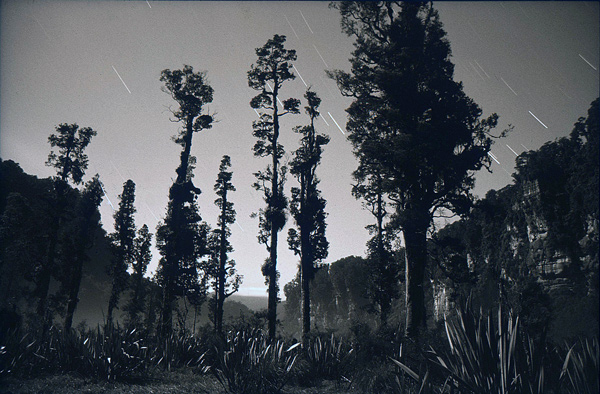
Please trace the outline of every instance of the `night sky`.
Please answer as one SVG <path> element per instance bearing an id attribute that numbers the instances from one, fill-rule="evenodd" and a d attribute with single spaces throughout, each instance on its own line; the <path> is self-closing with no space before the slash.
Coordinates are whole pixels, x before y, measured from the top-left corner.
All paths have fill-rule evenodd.
<path id="1" fill-rule="evenodd" d="M 327 263 L 349 255 L 364 255 L 368 232 L 363 228 L 373 220 L 350 193 L 356 161 L 344 133 L 349 100 L 340 95 L 334 82 L 326 78 L 325 69 L 348 69 L 353 40 L 341 33 L 338 10 L 329 9 L 325 2 L 2 1 L 0 4 L 0 157 L 18 162 L 26 172 L 42 177 L 54 175 L 53 170 L 44 165 L 50 149 L 47 139 L 58 123 L 76 123 L 99 131 L 87 149 L 90 163 L 85 180 L 99 172 L 107 196 L 101 205 L 102 223 L 107 232 L 113 232 L 112 205 L 117 206 L 124 181 L 131 178 L 136 184 L 136 226 L 147 224 L 152 232 L 166 211 L 168 194 L 179 160 L 180 147 L 170 140 L 180 126 L 170 121 L 169 107 L 176 106 L 168 94 L 161 92 L 160 73 L 164 68 L 177 69 L 188 63 L 196 70 L 205 70 L 216 95 L 208 108 L 219 119 L 212 129 L 194 135 L 192 150 L 198 161 L 194 183 L 204 191 L 199 198 L 201 216 L 214 226 L 218 215 L 213 188 L 221 158 L 225 153 L 232 157 L 233 182 L 237 189 L 233 196 L 238 222 L 232 226 L 232 242 L 239 273 L 245 276 L 240 294 L 266 295 L 260 267 L 268 253 L 256 240 L 258 220 L 249 216 L 264 205 L 260 194 L 252 189 L 253 173 L 266 166 L 268 159 L 253 158 L 252 121 L 258 117 L 248 102 L 257 93 L 248 87 L 246 73 L 256 59 L 255 50 L 275 34 L 287 35 L 286 48 L 298 50 L 295 73 L 301 77 L 284 85 L 281 98 L 302 98 L 307 84 L 320 95 L 322 119 L 316 125 L 319 131 L 330 135 L 318 173 L 329 213 L 327 235 L 331 245 Z M 599 91 L 599 2 L 442 2 L 435 4 L 452 45 L 455 79 L 464 82 L 464 91 L 482 107 L 485 116 L 495 112 L 501 117 L 497 133 L 512 123 L 514 132 L 494 145 L 492 173 L 478 173 L 475 194 L 482 196 L 491 188 L 498 189 L 510 183 L 516 155 L 568 134 L 577 118 L 584 115 Z M 282 286 L 296 275 L 297 258 L 287 248 L 287 228 L 280 233 L 279 264 Z M 306 114 L 283 117 L 281 141 L 289 153 L 297 148 L 298 137 L 290 128 L 308 123 Z M 159 256 L 155 249 L 151 270 L 155 269 Z M 289 178 L 286 190 L 296 182 Z"/>

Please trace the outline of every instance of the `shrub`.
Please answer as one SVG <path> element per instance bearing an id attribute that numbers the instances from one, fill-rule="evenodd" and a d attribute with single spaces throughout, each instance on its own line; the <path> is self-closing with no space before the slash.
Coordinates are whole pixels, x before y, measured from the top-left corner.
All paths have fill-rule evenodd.
<path id="1" fill-rule="evenodd" d="M 298 355 L 299 344 L 288 346 L 281 340 L 270 341 L 261 329 L 254 331 L 245 331 L 229 332 L 223 342 L 215 347 L 216 356 L 215 363 L 210 369 L 226 391 L 237 394 L 259 393 L 279 393 L 292 376 L 291 371 Z"/>
<path id="2" fill-rule="evenodd" d="M 468 303 L 466 308 L 459 309 L 456 320 L 446 320 L 445 325 L 450 350 L 450 354 L 443 356 L 432 351 L 432 360 L 451 376 L 456 386 L 465 392 L 484 393 L 545 393 L 553 391 L 545 379 L 544 361 L 548 358 L 545 349 L 520 332 L 519 319 L 511 314 L 504 316 L 500 307 L 495 324 L 491 314 L 486 317 L 481 314 L 475 314 Z"/>
<path id="3" fill-rule="evenodd" d="M 52 327 L 41 341 L 29 333 L 21 336 L 15 332 L 6 338 L 5 344 L 0 347 L 0 360 L 1 364 L 0 375 L 13 374 L 28 376 L 41 373 L 76 372 L 84 376 L 96 377 L 107 380 L 126 380 L 145 375 L 148 365 L 147 360 L 148 348 L 139 334 L 134 330 L 127 332 L 121 331 L 116 328 L 104 330 L 100 328 L 94 331 L 78 332 L 74 330 L 62 331 Z"/>
<path id="4" fill-rule="evenodd" d="M 567 353 L 560 376 L 564 393 L 592 394 L 591 393 L 600 393 L 599 376 L 599 354 L 598 337 L 591 340 L 580 340 L 574 345 L 570 347 Z"/>
<path id="5" fill-rule="evenodd" d="M 311 385 L 320 380 L 350 381 L 348 378 L 351 371 L 352 358 L 354 350 L 350 344 L 332 334 L 327 339 L 317 335 L 310 337 L 302 350 L 297 373 L 298 382 L 302 385 Z"/>

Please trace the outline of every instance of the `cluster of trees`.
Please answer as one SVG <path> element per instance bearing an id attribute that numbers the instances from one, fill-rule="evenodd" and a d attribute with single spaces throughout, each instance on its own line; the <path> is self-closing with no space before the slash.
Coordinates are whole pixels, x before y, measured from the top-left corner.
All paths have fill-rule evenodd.
<path id="1" fill-rule="evenodd" d="M 550 339 L 556 343 L 577 336 L 594 336 L 598 330 L 599 232 L 598 228 L 599 152 L 598 143 L 600 103 L 598 99 L 593 102 L 586 118 L 580 118 L 569 136 L 547 143 L 537 150 L 525 152 L 518 157 L 513 183 L 497 191 L 491 189 L 483 199 L 475 202 L 468 216 L 438 230 L 426 241 L 429 263 L 426 267 L 425 304 L 433 313 L 428 316 L 428 327 L 435 327 L 435 320 L 440 321 L 468 299 L 475 308 L 487 311 L 503 305 L 519 315 L 520 321 L 533 339 L 540 340 Z M 311 284 L 311 295 L 313 328 L 321 332 L 350 333 L 366 322 L 372 329 L 402 325 L 405 305 L 403 299 L 393 299 L 390 295 L 404 293 L 403 278 L 398 276 L 405 264 L 404 248 L 395 246 L 389 267 L 398 280 L 388 283 L 380 279 L 376 263 L 372 256 L 360 257 L 350 256 L 318 268 Z M 284 327 L 290 333 L 298 335 L 301 305 L 300 276 L 283 286 L 286 297 Z M 382 321 L 381 297 L 390 305 L 390 314 Z"/>
<path id="2" fill-rule="evenodd" d="M 376 224 L 369 226 L 373 236 L 368 245 L 370 261 L 376 276 L 377 290 L 372 292 L 383 325 L 386 321 L 393 301 L 397 297 L 398 269 L 393 261 L 394 251 L 392 246 L 401 232 L 405 249 L 406 334 L 415 338 L 425 326 L 425 293 L 423 289 L 427 262 L 427 235 L 436 212 L 443 210 L 466 215 L 474 200 L 470 193 L 476 171 L 490 165 L 491 130 L 497 125 L 497 114 L 481 119 L 482 110 L 463 92 L 461 84 L 454 81 L 449 45 L 437 13 L 431 4 L 386 2 L 341 2 L 332 5 L 340 10 L 343 31 L 356 40 L 351 60 L 352 72 L 330 71 L 328 75 L 337 82 L 342 94 L 354 98 L 348 110 L 347 130 L 360 165 L 354 173 L 356 184 L 352 191 L 374 215 Z M 263 172 L 257 173 L 257 189 L 264 191 L 267 208 L 260 212 L 261 233 L 258 239 L 267 246 L 270 255 L 262 269 L 269 286 L 269 334 L 274 336 L 277 299 L 277 233 L 284 227 L 288 202 L 282 191 L 287 168 L 278 164 L 284 150 L 278 143 L 280 115 L 299 112 L 297 99 L 279 100 L 278 93 L 282 83 L 293 78 L 290 62 L 296 59 L 296 52 L 283 48 L 284 37 L 276 36 L 256 51 L 259 60 L 248 73 L 249 86 L 261 92 L 251 102 L 252 108 L 264 110 L 259 121 L 254 123 L 254 133 L 259 139 L 253 150 L 257 156 L 271 156 L 272 164 Z M 290 246 L 300 257 L 300 281 L 303 337 L 310 331 L 310 282 L 319 263 L 327 254 L 327 242 L 324 236 L 325 202 L 319 194 L 314 169 L 320 160 L 321 148 L 328 140 L 314 132 L 314 120 L 318 115 L 318 101 L 312 92 L 307 92 L 307 113 L 311 120 L 310 126 L 298 129 L 303 135 L 302 146 L 296 153 L 292 171 L 301 186 L 292 190 L 292 212 L 299 231 L 292 229 L 288 238 Z M 283 111 L 279 114 L 278 101 Z"/>
<path id="3" fill-rule="evenodd" d="M 555 339 L 583 334 L 595 334 L 598 329 L 598 274 L 599 162 L 599 100 L 595 99 L 589 110 L 587 118 L 580 118 L 569 136 L 545 144 L 538 150 L 525 152 L 518 157 L 514 183 L 498 191 L 491 191 L 475 205 L 469 218 L 454 223 L 439 231 L 430 241 L 430 253 L 432 257 L 431 276 L 446 289 L 451 304 L 472 294 L 475 305 L 488 309 L 501 302 L 520 314 L 522 321 L 532 333 L 548 333 Z"/>
<path id="4" fill-rule="evenodd" d="M 311 122 L 307 125 L 294 128 L 295 132 L 301 135 L 300 146 L 294 153 L 290 164 L 290 172 L 297 179 L 299 186 L 291 189 L 291 205 L 284 193 L 284 186 L 288 169 L 286 165 L 281 165 L 280 161 L 284 154 L 284 148 L 278 141 L 280 130 L 279 118 L 287 114 L 299 114 L 300 100 L 295 98 L 279 99 L 280 90 L 284 82 L 295 79 L 292 69 L 292 62 L 296 60 L 296 51 L 284 48 L 285 36 L 276 35 L 262 47 L 256 49 L 257 60 L 248 73 L 248 85 L 260 93 L 250 101 L 251 107 L 260 112 L 260 120 L 253 122 L 253 135 L 258 139 L 253 148 L 255 156 L 272 158 L 266 169 L 255 174 L 256 180 L 254 187 L 263 193 L 266 207 L 259 211 L 259 242 L 265 245 L 269 254 L 262 268 L 268 287 L 268 305 L 267 316 L 269 337 L 274 338 L 276 334 L 277 306 L 279 299 L 277 256 L 278 234 L 286 224 L 288 209 L 295 220 L 295 228 L 290 229 L 288 235 L 288 245 L 300 259 L 300 279 L 302 291 L 302 327 L 303 339 L 310 331 L 310 289 L 309 282 L 313 279 L 315 267 L 328 255 L 328 242 L 325 236 L 326 200 L 321 196 L 318 186 L 319 180 L 316 174 L 316 170 L 321 158 L 323 146 L 330 142 L 328 137 L 316 131 L 315 122 L 320 115 L 318 109 L 322 100 L 309 88 L 304 96 L 307 103 L 305 110 Z"/>
<path id="5" fill-rule="evenodd" d="M 314 274 L 313 279 L 310 283 L 311 305 L 311 316 L 313 328 L 320 332 L 333 332 L 347 334 L 357 325 L 371 323 L 372 328 L 383 328 L 384 324 L 381 320 L 381 302 L 382 286 L 393 286 L 389 294 L 400 294 L 403 284 L 398 281 L 392 285 L 380 282 L 379 273 L 375 268 L 371 257 L 349 256 L 319 267 Z M 283 287 L 286 298 L 283 324 L 287 332 L 293 335 L 301 334 L 299 330 L 301 318 L 301 279 L 299 274 Z M 390 321 L 397 327 L 401 313 L 393 313 L 401 309 L 401 300 L 390 297 L 384 302 L 389 303 L 389 310 L 385 317 L 385 325 Z M 404 265 L 402 250 L 387 262 L 397 274 Z M 373 317 L 378 315 L 380 319 L 376 324 Z"/>
<path id="6" fill-rule="evenodd" d="M 84 151 L 96 132 L 90 128 L 81 128 L 75 124 L 60 124 L 48 139 L 51 146 L 58 150 L 50 153 L 46 165 L 56 168 L 57 176 L 39 183 L 17 174 L 21 170 L 12 163 L 7 163 L 4 170 L 17 175 L 13 180 L 22 180 L 24 184 L 6 185 L 11 192 L 3 200 L 3 212 L 0 224 L 0 238 L 3 245 L 0 263 L 4 285 L 3 310 L 12 312 L 14 319 L 18 316 L 17 311 L 25 305 L 32 306 L 36 317 L 30 316 L 31 323 L 39 325 L 44 334 L 51 324 L 54 310 L 62 313 L 64 328 L 72 328 L 73 315 L 77 306 L 83 266 L 89 258 L 88 252 L 93 245 L 100 230 L 100 216 L 97 209 L 102 199 L 102 187 L 97 174 L 80 190 L 73 187 L 81 184 L 87 168 L 88 159 Z M 58 292 L 51 292 L 52 284 L 59 284 Z"/>
<path id="7" fill-rule="evenodd" d="M 435 214 L 445 210 L 459 215 L 468 213 L 473 200 L 470 190 L 473 186 L 475 171 L 490 165 L 488 153 L 492 144 L 491 131 L 497 124 L 497 114 L 481 119 L 482 110 L 463 92 L 462 84 L 454 81 L 450 47 L 437 12 L 431 4 L 406 2 L 343 2 L 335 5 L 341 13 L 343 31 L 356 40 L 351 60 L 351 72 L 333 71 L 329 75 L 335 79 L 343 95 L 354 98 L 348 110 L 347 131 L 360 165 L 354 173 L 357 184 L 353 193 L 363 199 L 375 216 L 374 237 L 369 244 L 370 254 L 382 280 L 389 277 L 389 244 L 397 230 L 401 232 L 405 249 L 406 334 L 416 338 L 426 323 L 424 283 L 427 260 L 427 236 Z M 382 316 L 387 313 L 388 304 L 385 300 L 381 305 Z M 389 287 L 380 296 L 387 300 L 391 298 Z M 392 215 L 387 216 L 388 206 Z"/>
<path id="8" fill-rule="evenodd" d="M 437 214 L 467 215 L 473 211 L 474 172 L 490 166 L 490 152 L 497 114 L 482 119 L 482 111 L 463 91 L 462 84 L 454 81 L 450 46 L 436 10 L 430 3 L 396 2 L 342 2 L 331 5 L 340 11 L 342 30 L 356 41 L 349 71 L 327 71 L 344 96 L 353 98 L 348 113 L 347 132 L 358 160 L 352 192 L 374 216 L 366 259 L 356 264 L 341 261 L 326 268 L 322 263 L 328 254 L 325 201 L 319 189 L 317 169 L 329 138 L 315 129 L 321 99 L 309 88 L 304 96 L 308 123 L 292 130 L 300 135 L 300 143 L 288 165 L 281 163 L 286 151 L 279 141 L 282 116 L 300 113 L 300 99 L 280 97 L 283 85 L 296 78 L 291 69 L 298 55 L 285 47 L 286 36 L 276 35 L 256 51 L 256 61 L 247 73 L 249 87 L 258 92 L 249 104 L 260 116 L 253 124 L 254 155 L 270 161 L 264 170 L 256 172 L 254 187 L 263 194 L 265 206 L 259 210 L 259 242 L 265 245 L 268 255 L 262 268 L 268 288 L 268 337 L 275 338 L 279 297 L 277 257 L 278 237 L 290 213 L 295 223 L 288 233 L 288 246 L 300 259 L 298 278 L 285 289 L 289 308 L 297 309 L 302 322 L 302 337 L 306 339 L 311 329 L 311 304 L 320 311 L 334 311 L 337 317 L 320 322 L 326 327 L 341 316 L 339 310 L 365 305 L 379 316 L 379 324 L 384 327 L 403 288 L 407 336 L 417 338 L 426 324 L 425 289 L 432 223 Z M 210 310 L 216 332 L 223 330 L 223 306 L 225 299 L 238 290 L 242 279 L 228 255 L 233 250 L 229 239 L 236 214 L 230 198 L 234 190 L 230 157 L 223 156 L 214 188 L 219 214 L 215 230 L 201 219 L 197 199 L 201 191 L 193 182 L 196 158 L 190 154 L 194 135 L 212 127 L 215 118 L 204 109 L 214 98 L 204 72 L 196 72 L 188 65 L 179 70 L 162 70 L 160 80 L 177 105 L 172 114 L 182 126 L 173 140 L 182 148 L 174 182 L 170 188 L 166 215 L 156 228 L 156 244 L 161 256 L 155 280 L 161 292 L 158 333 L 167 337 L 173 328 L 173 312 L 181 299 L 199 309 L 213 289 Z M 64 289 L 65 328 L 70 328 L 77 303 L 83 263 L 99 227 L 98 207 L 104 191 L 97 175 L 80 190 L 70 187 L 80 185 L 88 165 L 84 151 L 96 131 L 62 123 L 48 140 L 59 152 L 50 154 L 48 164 L 56 168 L 57 177 L 41 184 L 44 196 L 33 209 L 24 195 L 9 195 L 3 201 L 0 235 L 3 243 L 0 265 L 3 280 L 9 284 L 13 275 L 24 275 L 32 284 L 31 294 L 37 301 L 37 314 L 46 325 L 51 317 L 48 294 L 53 275 Z M 571 167 L 582 173 L 592 171 L 580 161 L 597 157 L 597 127 L 582 122 L 568 139 L 520 157 L 516 181 L 535 178 L 552 203 L 539 203 L 552 222 L 550 236 L 563 243 L 570 258 L 576 261 L 580 253 L 573 242 L 597 217 L 597 205 L 583 198 L 593 185 L 569 182 L 574 193 L 566 195 L 545 179 Z M 138 324 L 147 297 L 143 283 L 150 256 L 151 233 L 146 225 L 137 230 L 134 220 L 135 183 L 130 180 L 124 183 L 111 240 L 112 258 L 109 271 L 112 283 L 107 317 L 110 325 L 122 294 L 129 288 L 131 296 L 125 309 L 129 324 Z M 546 167 L 545 152 L 556 150 L 565 156 L 578 154 L 575 161 Z M 353 269 L 369 271 L 361 290 L 346 291 Z M 567 202 L 575 209 L 564 224 L 556 214 Z M 287 197 L 284 188 L 288 172 L 298 181 Z M 44 211 L 43 217 L 23 220 L 31 209 Z M 444 255 L 461 262 L 464 250 Z M 452 263 L 444 262 L 437 266 L 456 270 Z"/>
<path id="9" fill-rule="evenodd" d="M 215 230 L 202 220 L 197 202 L 201 190 L 192 183 L 196 158 L 190 154 L 194 134 L 212 127 L 213 117 L 205 112 L 204 107 L 213 100 L 213 89 L 206 81 L 206 72 L 196 72 L 188 65 L 179 70 L 162 70 L 161 77 L 165 91 L 179 104 L 172 114 L 183 125 L 173 140 L 182 147 L 176 178 L 169 191 L 169 201 L 165 218 L 157 225 L 156 244 L 161 256 L 154 280 L 161 292 L 158 334 L 167 337 L 173 328 L 173 313 L 181 299 L 198 310 L 205 303 L 210 287 L 214 292 L 209 306 L 215 330 L 220 333 L 223 328 L 223 307 L 225 299 L 237 291 L 242 279 L 228 255 L 233 249 L 229 240 L 236 213 L 230 198 L 235 189 L 232 183 L 231 160 L 229 156 L 223 156 L 214 189 L 218 197 L 215 202 L 220 212 Z M 39 251 L 41 263 L 33 269 L 35 288 L 31 293 L 38 297 L 38 312 L 48 328 L 57 309 L 50 310 L 47 301 L 51 278 L 59 264 L 66 300 L 65 329 L 70 329 L 77 302 L 86 252 L 93 241 L 93 225 L 99 226 L 98 208 L 104 191 L 97 175 L 79 193 L 81 202 L 73 205 L 70 194 L 79 192 L 68 185 L 70 179 L 74 185 L 80 184 L 87 168 L 87 157 L 83 152 L 96 132 L 90 128 L 61 124 L 49 139 L 52 146 L 60 148 L 58 153 L 51 152 L 48 163 L 57 169 L 57 177 L 48 183 L 47 233 L 27 239 L 26 222 L 19 219 L 17 195 L 6 197 L 10 207 L 3 209 L 2 235 L 5 246 L 2 255 L 2 269 L 13 267 L 11 259 L 23 259 L 19 252 L 25 239 Z M 272 164 L 256 175 L 255 187 L 264 192 L 266 207 L 260 210 L 260 228 L 259 241 L 265 244 L 270 254 L 263 268 L 269 287 L 269 330 L 271 337 L 275 336 L 278 295 L 277 280 L 277 236 L 287 220 L 288 201 L 283 189 L 288 167 L 279 164 L 285 150 L 278 142 L 280 117 L 290 113 L 299 113 L 300 100 L 292 98 L 282 101 L 278 96 L 283 82 L 296 78 L 290 71 L 297 54 L 284 48 L 285 37 L 276 35 L 257 51 L 258 60 L 248 73 L 248 85 L 260 92 L 249 104 L 261 112 L 260 120 L 253 123 L 254 133 L 258 140 L 254 147 L 255 156 L 271 156 Z M 315 171 L 320 159 L 322 146 L 328 142 L 327 137 L 314 131 L 320 99 L 310 90 L 305 94 L 310 125 L 294 129 L 303 136 L 291 164 L 291 172 L 298 180 L 301 187 L 292 189 L 291 211 L 298 227 L 289 234 L 290 247 L 301 256 L 306 292 L 314 264 L 326 257 L 328 245 L 324 235 L 325 203 L 317 187 L 318 181 Z M 148 287 L 144 278 L 151 255 L 152 235 L 146 225 L 137 230 L 135 223 L 135 182 L 129 180 L 124 183 L 118 209 L 114 213 L 114 232 L 109 235 L 112 256 L 107 270 L 112 285 L 107 310 L 107 324 L 112 325 L 123 294 L 129 292 L 128 301 L 124 308 L 127 325 L 139 325 L 145 305 L 155 294 L 145 294 Z M 67 219 L 69 207 L 77 207 L 78 212 Z M 30 214 L 32 223 L 33 228 L 40 222 Z M 309 297 L 306 293 L 306 309 L 309 317 Z M 11 307 L 15 314 L 19 307 L 15 302 Z M 24 238 L 19 242 L 14 242 L 15 237 Z M 15 231 L 17 226 L 23 227 L 22 231 Z M 11 275 L 3 275 L 3 279 L 10 279 Z M 67 227 L 67 220 L 75 229 Z M 17 294 L 9 286 L 7 291 Z M 27 266 L 16 264 L 23 270 Z M 284 110 L 279 111 L 278 102 Z"/>

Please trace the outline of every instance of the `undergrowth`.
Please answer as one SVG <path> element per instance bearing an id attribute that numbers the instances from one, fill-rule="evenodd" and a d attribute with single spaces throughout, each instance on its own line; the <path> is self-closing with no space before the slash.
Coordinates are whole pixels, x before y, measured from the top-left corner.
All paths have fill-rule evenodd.
<path id="1" fill-rule="evenodd" d="M 533 339 L 524 332 L 518 317 L 500 310 L 495 314 L 477 313 L 467 306 L 445 321 L 446 346 L 426 347 L 413 345 L 394 330 L 372 332 L 363 326 L 355 328 L 353 335 L 348 338 L 315 335 L 307 339 L 304 346 L 293 340 L 278 339 L 273 341 L 260 329 L 232 329 L 222 336 L 207 334 L 196 336 L 177 331 L 162 341 L 139 330 L 124 330 L 118 327 L 98 327 L 92 330 L 63 331 L 53 327 L 45 333 L 11 331 L 4 335 L 0 348 L 0 379 L 31 379 L 42 376 L 72 374 L 101 382 L 148 382 L 158 375 L 187 373 L 212 381 L 224 392 L 235 394 L 294 392 L 292 387 L 320 387 L 325 382 L 332 382 L 340 392 L 381 393 L 598 393 L 599 352 L 598 339 L 579 339 L 573 343 L 555 344 Z"/>

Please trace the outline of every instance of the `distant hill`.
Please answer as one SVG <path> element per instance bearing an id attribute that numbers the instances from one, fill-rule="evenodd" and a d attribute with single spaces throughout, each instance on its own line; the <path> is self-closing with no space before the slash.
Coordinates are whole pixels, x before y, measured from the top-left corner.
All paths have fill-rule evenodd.
<path id="1" fill-rule="evenodd" d="M 235 294 L 226 299 L 229 301 L 236 301 L 241 303 L 250 309 L 251 311 L 256 312 L 267 308 L 268 301 L 268 297 L 264 296 L 247 296 Z"/>

